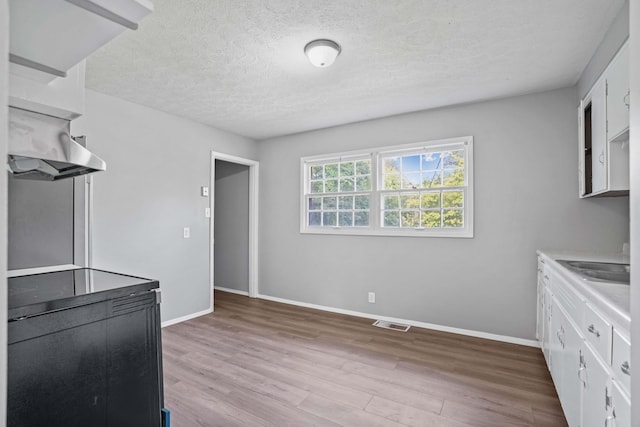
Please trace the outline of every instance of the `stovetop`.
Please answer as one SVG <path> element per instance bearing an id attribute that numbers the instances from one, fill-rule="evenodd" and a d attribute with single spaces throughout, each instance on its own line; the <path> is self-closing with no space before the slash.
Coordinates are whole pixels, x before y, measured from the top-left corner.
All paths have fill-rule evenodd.
<path id="1" fill-rule="evenodd" d="M 158 282 L 154 280 L 94 269 L 82 268 L 77 269 L 13 277 L 7 279 L 8 289 L 8 296 L 9 320 L 40 314 L 50 311 L 68 308 L 151 290 L 159 287 Z"/>

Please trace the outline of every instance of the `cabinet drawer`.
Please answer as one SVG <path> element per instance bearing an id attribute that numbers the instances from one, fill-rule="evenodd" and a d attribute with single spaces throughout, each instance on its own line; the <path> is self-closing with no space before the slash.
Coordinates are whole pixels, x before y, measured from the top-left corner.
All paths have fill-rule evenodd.
<path id="1" fill-rule="evenodd" d="M 620 383 L 622 387 L 629 391 L 630 389 L 630 343 L 628 339 L 620 334 L 617 330 L 614 329 L 613 334 L 612 365 L 612 369 L 616 380 Z"/>
<path id="2" fill-rule="evenodd" d="M 586 304 L 586 309 L 584 313 L 583 332 L 588 342 L 590 342 L 600 356 L 607 364 L 611 364 L 612 332 L 612 325 L 592 308 L 589 304 Z"/>
<path id="3" fill-rule="evenodd" d="M 551 289 L 554 295 L 565 310 L 570 318 L 576 325 L 579 328 L 582 323 L 583 319 L 585 303 L 578 293 L 574 291 L 572 286 L 567 283 L 560 277 L 554 273 L 551 276 Z"/>

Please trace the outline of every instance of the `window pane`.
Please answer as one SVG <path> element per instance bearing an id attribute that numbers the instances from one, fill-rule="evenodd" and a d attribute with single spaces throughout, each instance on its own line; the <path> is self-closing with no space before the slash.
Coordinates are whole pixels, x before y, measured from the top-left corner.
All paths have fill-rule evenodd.
<path id="1" fill-rule="evenodd" d="M 325 181 L 325 192 L 329 193 L 334 192 L 338 192 L 338 180 L 331 179 L 333 180 L 329 180 Z"/>
<path id="2" fill-rule="evenodd" d="M 324 190 L 323 181 L 313 181 L 311 182 L 310 191 L 312 193 L 322 193 Z"/>
<path id="3" fill-rule="evenodd" d="M 400 182 L 401 182 L 399 174 L 389 174 L 384 176 L 384 189 L 391 190 L 401 189 L 400 188 Z"/>
<path id="4" fill-rule="evenodd" d="M 339 212 L 339 226 L 346 226 L 351 227 L 353 224 L 353 212 Z"/>
<path id="5" fill-rule="evenodd" d="M 386 195 L 385 194 L 383 203 L 384 209 L 397 209 L 399 206 L 399 200 L 398 195 L 393 194 L 395 195 Z"/>
<path id="6" fill-rule="evenodd" d="M 336 212 L 324 212 L 323 215 L 323 226 L 336 226 L 336 219 L 337 217 Z"/>
<path id="7" fill-rule="evenodd" d="M 463 210 L 455 210 L 443 210 L 443 223 L 444 227 L 464 227 L 463 218 Z"/>
<path id="8" fill-rule="evenodd" d="M 322 165 L 318 165 L 316 166 L 312 166 L 311 169 L 311 179 L 323 179 L 324 176 L 323 171 L 323 167 Z"/>
<path id="9" fill-rule="evenodd" d="M 428 208 L 440 208 L 440 192 L 430 192 L 428 193 L 422 193 L 421 198 L 421 206 L 423 209 Z"/>
<path id="10" fill-rule="evenodd" d="M 369 160 L 364 160 L 356 162 L 356 174 L 359 175 L 369 175 L 371 172 L 371 161 Z"/>
<path id="11" fill-rule="evenodd" d="M 420 175 L 419 171 L 414 173 L 404 173 L 403 175 L 402 184 L 402 188 L 405 189 L 415 189 L 420 187 Z"/>
<path id="12" fill-rule="evenodd" d="M 354 215 L 354 225 L 357 226 L 368 226 L 369 224 L 369 212 L 355 212 Z"/>
<path id="13" fill-rule="evenodd" d="M 422 170 L 435 170 L 441 167 L 440 161 L 441 163 L 441 154 L 438 152 L 431 153 L 427 153 L 422 155 Z"/>
<path id="14" fill-rule="evenodd" d="M 455 150 L 450 152 L 446 152 L 442 153 L 443 155 L 443 168 L 463 168 L 464 164 L 464 150 Z"/>
<path id="15" fill-rule="evenodd" d="M 419 224 L 419 212 L 417 211 L 402 211 L 401 214 L 401 222 L 402 220 L 401 226 L 404 227 L 417 227 Z"/>
<path id="16" fill-rule="evenodd" d="M 443 194 L 443 207 L 463 207 L 463 203 L 464 199 L 462 191 L 444 191 Z"/>
<path id="17" fill-rule="evenodd" d="M 371 180 L 369 176 L 362 176 L 356 178 L 356 190 L 359 191 L 370 191 L 371 189 Z"/>
<path id="18" fill-rule="evenodd" d="M 402 157 L 402 168 L 403 172 L 415 171 L 419 171 L 420 169 L 420 155 L 413 155 L 411 156 L 406 156 Z"/>
<path id="19" fill-rule="evenodd" d="M 313 212 L 309 213 L 309 226 L 321 226 L 321 213 L 319 212 Z"/>
<path id="20" fill-rule="evenodd" d="M 388 173 L 399 173 L 400 171 L 400 160 L 399 156 L 394 158 L 385 158 L 383 162 L 383 171 L 385 174 Z"/>
<path id="21" fill-rule="evenodd" d="M 460 186 L 464 185 L 464 169 L 445 169 L 443 176 L 443 186 Z"/>
<path id="22" fill-rule="evenodd" d="M 421 219 L 421 223 L 422 227 L 431 228 L 441 228 L 441 215 L 439 210 L 437 211 L 422 211 Z"/>
<path id="23" fill-rule="evenodd" d="M 422 174 L 422 188 L 432 188 L 441 186 L 441 171 L 434 170 L 430 171 L 424 171 Z"/>
<path id="24" fill-rule="evenodd" d="M 354 197 L 352 196 L 343 196 L 339 197 L 339 205 L 338 205 L 340 210 L 349 210 L 353 209 L 353 203 Z"/>
<path id="25" fill-rule="evenodd" d="M 384 212 L 384 227 L 398 227 L 399 225 L 399 212 L 397 211 L 386 211 L 388 212 Z"/>
<path id="26" fill-rule="evenodd" d="M 337 178 L 338 176 L 338 164 L 329 164 L 324 167 L 325 178 Z"/>
<path id="27" fill-rule="evenodd" d="M 340 179 L 340 191 L 343 192 L 347 192 L 354 191 L 354 179 L 352 178 L 347 178 L 343 179 Z"/>
<path id="28" fill-rule="evenodd" d="M 360 196 L 355 196 L 355 209 L 367 209 L 368 211 L 370 205 L 369 200 L 369 196 L 366 196 L 362 195 Z"/>
<path id="29" fill-rule="evenodd" d="M 408 194 L 404 194 L 400 196 L 401 206 L 402 209 L 418 209 L 420 206 L 420 199 L 418 193 L 410 193 Z"/>
<path id="30" fill-rule="evenodd" d="M 323 197 L 323 209 L 326 210 L 335 210 L 336 208 L 336 197 Z"/>
<path id="31" fill-rule="evenodd" d="M 348 163 L 341 163 L 340 166 L 340 175 L 341 177 L 348 176 L 353 176 L 354 174 L 354 163 L 350 162 L 346 162 Z"/>
<path id="32" fill-rule="evenodd" d="M 322 198 L 320 197 L 312 197 L 310 198 L 309 199 L 309 210 L 321 210 L 322 208 Z"/>

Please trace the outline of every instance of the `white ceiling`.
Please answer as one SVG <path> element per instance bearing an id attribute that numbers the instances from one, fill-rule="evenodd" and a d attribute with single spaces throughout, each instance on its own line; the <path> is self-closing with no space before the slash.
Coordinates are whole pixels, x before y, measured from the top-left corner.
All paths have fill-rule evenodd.
<path id="1" fill-rule="evenodd" d="M 154 0 L 155 12 L 142 22 L 138 31 L 129 31 L 89 57 L 86 87 L 245 136 L 260 139 L 441 106 L 534 92 L 574 85 L 625 0 L 239 0 Z M 331 38 L 342 45 L 342 52 L 333 66 L 325 69 L 313 67 L 302 53 L 306 43 L 317 38 Z"/>

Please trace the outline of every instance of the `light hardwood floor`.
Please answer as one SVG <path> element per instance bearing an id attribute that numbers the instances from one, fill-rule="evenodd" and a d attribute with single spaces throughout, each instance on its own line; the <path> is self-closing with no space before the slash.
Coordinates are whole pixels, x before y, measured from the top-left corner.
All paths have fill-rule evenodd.
<path id="1" fill-rule="evenodd" d="M 163 329 L 165 405 L 172 411 L 172 427 L 211 426 L 367 426 L 487 426 L 566 426 L 555 390 L 539 349 L 415 328 L 406 333 L 372 327 L 370 320 L 297 307 L 215 291 L 215 313 L 168 327 Z"/>

